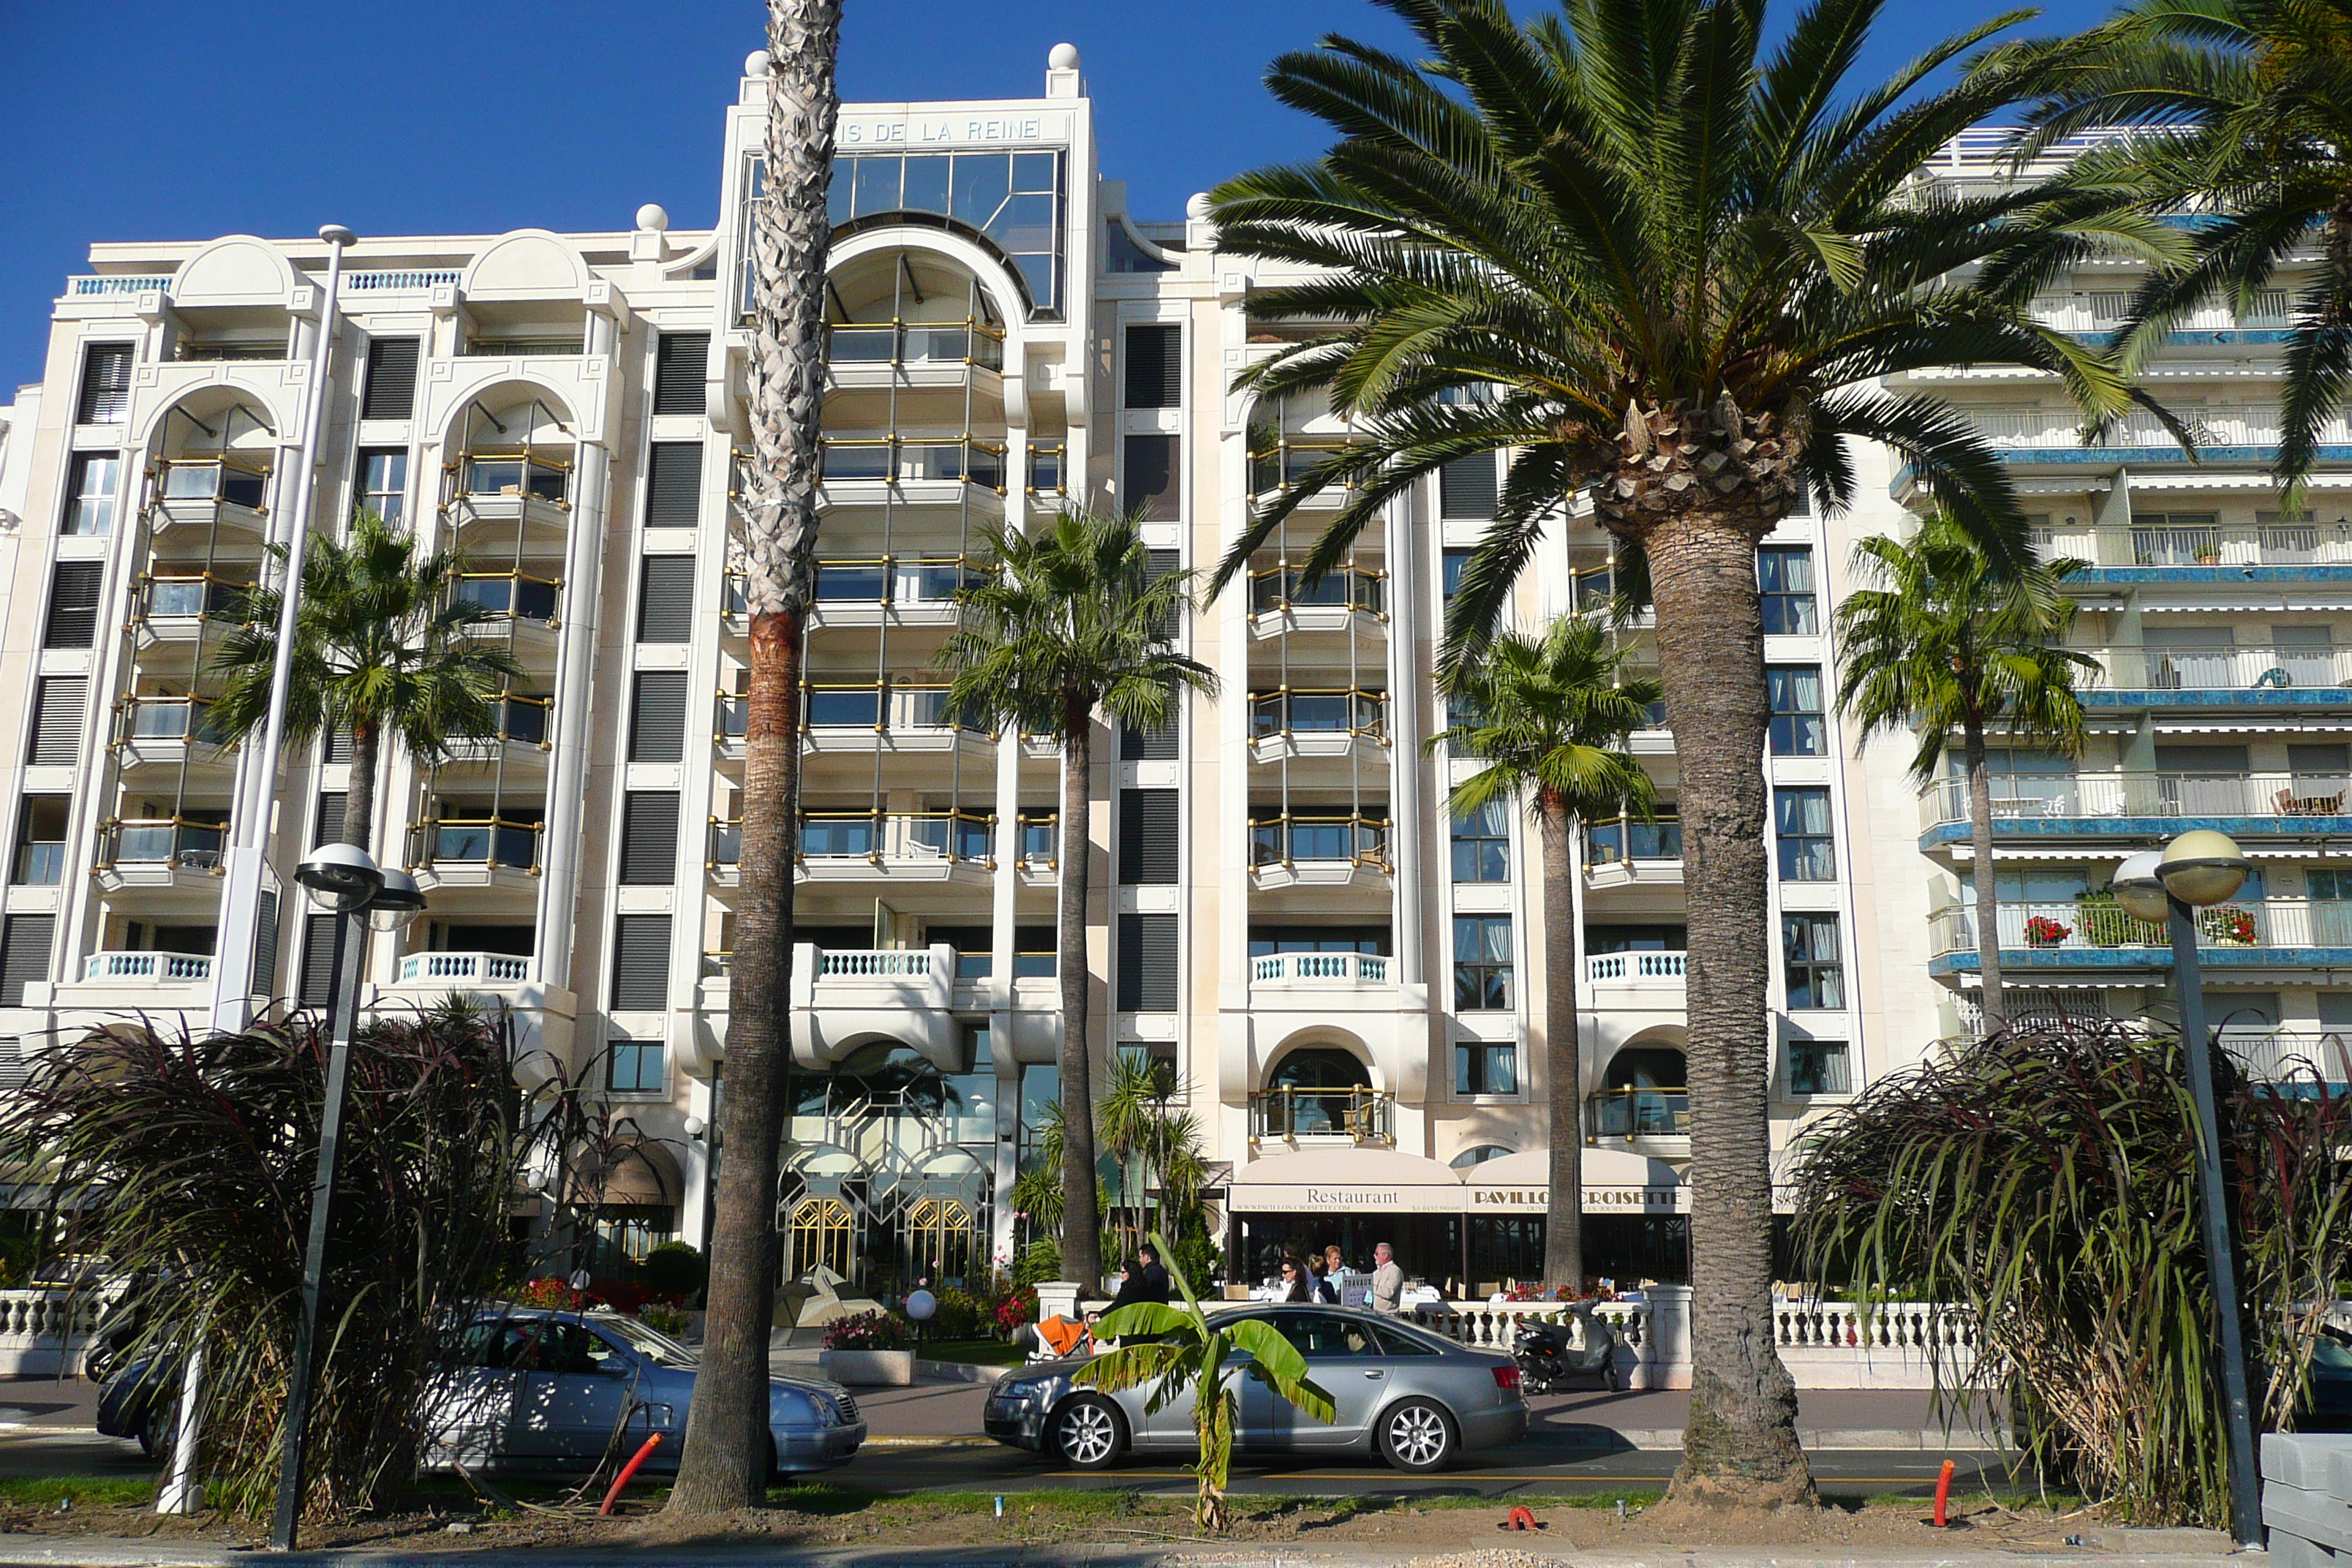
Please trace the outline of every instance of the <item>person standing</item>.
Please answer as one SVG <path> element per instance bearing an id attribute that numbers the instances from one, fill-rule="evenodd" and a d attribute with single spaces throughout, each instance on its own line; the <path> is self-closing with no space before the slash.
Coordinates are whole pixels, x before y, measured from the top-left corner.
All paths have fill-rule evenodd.
<path id="1" fill-rule="evenodd" d="M 1370 1304 L 1374 1311 L 1388 1315 L 1396 1315 L 1400 1309 L 1404 1279 L 1402 1270 L 1395 1259 L 1391 1245 L 1384 1241 L 1377 1245 L 1374 1251 L 1375 1268 L 1373 1273 Z"/>
<path id="2" fill-rule="evenodd" d="M 1281 1280 L 1279 1300 L 1286 1302 L 1306 1302 L 1314 1299 L 1307 1271 L 1304 1264 L 1296 1258 L 1286 1257 L 1281 1262 Z"/>

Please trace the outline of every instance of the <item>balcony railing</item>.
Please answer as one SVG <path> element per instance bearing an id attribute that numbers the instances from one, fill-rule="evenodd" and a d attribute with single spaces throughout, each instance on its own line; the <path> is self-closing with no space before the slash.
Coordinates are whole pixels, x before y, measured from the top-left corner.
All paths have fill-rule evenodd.
<path id="1" fill-rule="evenodd" d="M 2045 558 L 2066 557 L 2086 560 L 2100 567 L 2224 567 L 2352 564 L 2352 526 L 2341 521 L 2225 523 L 2217 521 L 2203 522 L 2133 523 L 2129 525 L 2057 527 L 2037 530 L 2036 545 Z"/>
<path id="2" fill-rule="evenodd" d="M 409 858 L 411 865 L 480 865 L 493 868 L 536 871 L 540 867 L 543 826 L 541 823 L 493 817 L 475 819 L 442 817 L 409 827 Z"/>
<path id="3" fill-rule="evenodd" d="M 134 981 L 160 984 L 208 982 L 214 963 L 212 956 L 148 950 L 132 951 L 105 951 L 89 954 L 84 961 L 83 979 L 91 982 Z"/>
<path id="4" fill-rule="evenodd" d="M 861 603 L 908 606 L 949 606 L 954 604 L 960 592 L 985 582 L 988 575 L 961 556 L 884 556 L 866 558 L 827 557 L 818 561 L 815 596 L 818 605 Z"/>
<path id="5" fill-rule="evenodd" d="M 1686 952 L 1653 950 L 1587 954 L 1586 966 L 1589 979 L 1595 984 L 1682 985 L 1687 975 Z"/>
<path id="6" fill-rule="evenodd" d="M 1047 496 L 1064 493 L 1067 457 L 1066 446 L 1060 443 L 1033 443 L 1029 449 L 1029 471 L 1027 489 L 1031 495 Z"/>
<path id="7" fill-rule="evenodd" d="M 2352 798 L 2352 774 L 2134 773 L 2000 776 L 1991 781 L 1991 811 L 1997 833 L 2007 824 L 2035 819 L 2117 819 L 2118 827 L 2128 819 L 2211 817 L 2328 817 L 2344 816 Z M 1940 780 L 1921 797 L 1922 828 L 1926 830 L 1969 821 L 1969 790 L 1965 779 Z"/>
<path id="8" fill-rule="evenodd" d="M 803 862 L 823 859 L 949 859 L 993 865 L 994 818 L 992 815 L 943 811 L 910 814 L 808 812 L 801 819 L 800 857 Z"/>
<path id="9" fill-rule="evenodd" d="M 833 366 L 887 365 L 927 368 L 963 363 L 1001 370 L 1003 358 L 1003 334 L 1000 331 L 976 320 L 958 324 L 903 323 L 836 323 L 828 328 L 828 358 Z"/>
<path id="10" fill-rule="evenodd" d="M 1393 1142 L 1394 1095 L 1365 1087 L 1331 1089 L 1283 1087 L 1249 1096 L 1250 1134 L 1253 1138 L 1348 1138 L 1359 1142 Z"/>
<path id="11" fill-rule="evenodd" d="M 2312 1032 L 2229 1025 L 2225 1020 L 2220 1030 L 2220 1043 L 2251 1079 L 2266 1082 L 2316 1079 L 2337 1087 L 2339 1094 L 2352 1082 L 2352 1035 L 2337 1031 Z M 2227 1011 L 2225 1004 L 2214 1012 Z"/>
<path id="12" fill-rule="evenodd" d="M 1003 443 L 960 437 L 884 437 L 824 438 L 820 477 L 824 483 L 865 481 L 896 483 L 961 481 L 1003 493 L 1005 487 L 1007 447 Z"/>
<path id="13" fill-rule="evenodd" d="M 457 603 L 474 605 L 494 616 L 547 623 L 555 619 L 560 603 L 560 583 L 514 571 L 507 574 L 468 573 L 459 578 L 454 595 Z"/>
<path id="14" fill-rule="evenodd" d="M 183 816 L 114 820 L 102 826 L 99 864 L 100 868 L 135 865 L 170 866 L 173 868 L 211 872 L 219 870 L 226 837 L 226 823 Z"/>
<path id="15" fill-rule="evenodd" d="M 499 728 L 495 734 L 486 739 L 525 744 L 546 745 L 551 729 L 552 699 L 509 695 L 498 700 L 496 707 Z"/>
<path id="16" fill-rule="evenodd" d="M 1588 1137 L 1679 1137 L 1689 1136 L 1687 1089 L 1677 1088 L 1623 1088 L 1603 1090 L 1589 1098 L 1586 1103 L 1586 1129 Z"/>
<path id="17" fill-rule="evenodd" d="M 208 617 L 216 618 L 230 617 L 240 610 L 253 585 L 204 574 L 192 576 L 152 576 L 143 579 L 139 600 L 138 613 L 142 619 Z"/>
<path id="18" fill-rule="evenodd" d="M 883 731 L 893 730 L 938 730 L 961 728 L 951 720 L 948 687 L 885 683 L 811 683 L 804 687 L 804 724 L 813 727 L 852 727 Z"/>
<path id="19" fill-rule="evenodd" d="M 1683 850 L 1680 823 L 1668 814 L 1648 823 L 1624 815 L 1614 820 L 1597 820 L 1585 825 L 1585 865 L 1588 869 L 1613 864 L 1681 860 Z"/>
<path id="20" fill-rule="evenodd" d="M 1353 565 L 1339 566 L 1310 583 L 1302 568 L 1279 563 L 1251 574 L 1251 614 L 1275 614 L 1304 608 L 1344 608 L 1381 615 L 1386 614 L 1386 573 Z"/>
<path id="21" fill-rule="evenodd" d="M 404 954 L 398 960 L 397 983 L 405 984 L 440 983 L 514 984 L 528 980 L 530 960 L 527 956 L 476 952 L 436 952 Z"/>
<path id="22" fill-rule="evenodd" d="M 1254 983 L 1301 983 L 1308 984 L 1353 985 L 1387 985 L 1390 982 L 1392 960 L 1388 956 L 1349 952 L 1292 952 L 1254 956 L 1251 960 L 1251 973 Z"/>
<path id="23" fill-rule="evenodd" d="M 2105 667 L 2109 686 L 2119 689 L 2136 691 L 2201 690 L 2239 691 L 2345 687 L 2352 668 L 2346 657 L 2352 649 L 2320 645 L 2252 645 L 2221 647 L 2188 647 L 2154 645 L 2095 650 Z"/>
<path id="24" fill-rule="evenodd" d="M 2035 321 L 2063 331 L 2105 334 L 2119 330 L 2129 314 L 2131 293 L 2126 290 L 2092 290 L 2076 293 L 2055 292 L 2035 295 L 2030 308 Z M 2292 295 L 2288 289 L 2265 289 L 2259 293 L 2252 311 L 2241 316 L 2218 304 L 2205 306 L 2186 316 L 2173 330 L 2184 332 L 2275 329 L 2286 327 Z"/>
<path id="25" fill-rule="evenodd" d="M 816 975 L 817 979 L 916 979 L 928 977 L 931 972 L 931 953 L 928 948 L 915 949 L 871 950 L 818 949 Z"/>
<path id="26" fill-rule="evenodd" d="M 2352 901 L 2274 899 L 2234 900 L 2196 912 L 2200 950 L 2352 948 Z M 2165 923 L 2132 920 L 2110 900 L 2092 900 L 2063 903 L 2028 902 L 2002 903 L 1997 912 L 2000 946 L 2005 950 L 2052 950 L 2068 952 L 2138 947 L 2169 950 L 2169 934 Z M 1931 954 L 1972 954 L 1977 949 L 1972 909 L 1953 906 L 1930 916 Z"/>
<path id="27" fill-rule="evenodd" d="M 1253 739 L 1282 734 L 1340 734 L 1384 739 L 1387 732 L 1387 695 L 1384 691 L 1342 689 L 1298 689 L 1249 693 Z"/>
<path id="28" fill-rule="evenodd" d="M 212 716 L 212 704 L 206 700 L 189 697 L 131 696 L 119 700 L 116 710 L 115 742 L 184 741 L 215 746 L 227 743 Z"/>
<path id="29" fill-rule="evenodd" d="M 181 458 L 158 459 L 155 493 L 160 500 L 171 503 L 220 503 L 240 507 L 257 513 L 264 510 L 269 471 L 260 465 L 241 463 L 234 459 Z"/>
<path id="30" fill-rule="evenodd" d="M 572 465 L 549 455 L 535 452 L 469 455 L 459 464 L 458 487 L 460 496 L 476 501 L 510 498 L 525 498 L 568 508 Z"/>
<path id="31" fill-rule="evenodd" d="M 1388 847 L 1391 826 L 1389 820 L 1350 816 L 1289 815 L 1254 817 L 1251 823 L 1252 866 L 1315 862 L 1347 862 L 1359 867 L 1385 870 L 1389 868 Z"/>
<path id="32" fill-rule="evenodd" d="M 1962 410 L 1990 446 L 2010 449 L 2082 449 L 2079 418 L 2065 410 L 1970 408 Z M 2185 423 L 2200 447 L 2265 447 L 2277 445 L 2281 438 L 2277 406 L 2259 405 L 2200 408 Z M 2180 448 L 2171 433 L 2152 416 L 2139 410 L 2124 417 L 2101 445 L 2105 448 Z M 2337 445 L 2352 441 L 2352 420 L 2341 415 L 2322 424 L 2319 438 L 2322 444 Z"/>
<path id="33" fill-rule="evenodd" d="M 1278 446 L 1258 447 L 1250 453 L 1250 485 L 1253 495 L 1265 496 L 1296 486 L 1310 469 L 1349 449 L 1351 444 L 1344 439 L 1307 437 L 1283 440 Z M 1327 493 L 1336 493 L 1346 486 L 1327 487 Z"/>

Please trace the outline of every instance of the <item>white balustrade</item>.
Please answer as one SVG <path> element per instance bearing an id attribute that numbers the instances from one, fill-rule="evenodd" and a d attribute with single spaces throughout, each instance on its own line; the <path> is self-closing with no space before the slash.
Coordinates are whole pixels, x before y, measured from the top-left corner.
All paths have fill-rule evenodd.
<path id="1" fill-rule="evenodd" d="M 352 271 L 343 275 L 341 287 L 357 293 L 425 289 L 443 285 L 456 285 L 463 274 L 454 270 L 410 270 Z"/>
<path id="2" fill-rule="evenodd" d="M 1469 1300 L 1451 1300 L 1420 1306 L 1411 1313 L 1414 1322 L 1469 1348 L 1510 1352 L 1519 1323 L 1529 1319 L 1574 1324 L 1562 1302 L 1537 1300 L 1493 1303 Z M 1651 1307 L 1642 1302 L 1606 1302 L 1596 1305 L 1593 1314 L 1610 1323 L 1633 1350 L 1635 1362 L 1644 1361 Z M 1570 1338 L 1580 1344 L 1580 1331 Z"/>
<path id="3" fill-rule="evenodd" d="M 68 1376 L 81 1373 L 84 1354 L 93 1342 L 100 1322 L 122 1290 L 119 1285 L 104 1284 L 75 1289 L 53 1287 L 0 1290 L 0 1375 L 36 1376 Z"/>
<path id="4" fill-rule="evenodd" d="M 820 978 L 928 978 L 931 969 L 931 954 L 929 949 L 885 950 L 844 950 L 824 949 L 819 951 L 817 973 Z"/>
<path id="5" fill-rule="evenodd" d="M 166 290 L 172 279 L 166 276 L 76 275 L 68 279 L 70 295 L 79 297 L 127 294 Z"/>
<path id="6" fill-rule="evenodd" d="M 1355 952 L 1286 952 L 1255 956 L 1252 961 L 1252 979 L 1258 983 L 1295 982 L 1314 984 L 1345 984 L 1384 985 L 1389 984 L 1391 961 L 1387 956 Z"/>
<path id="7" fill-rule="evenodd" d="M 210 956 L 153 951 L 108 951 L 89 954 L 84 963 L 84 980 L 94 982 L 134 981 L 153 984 L 201 983 L 211 978 L 213 960 Z"/>
<path id="8" fill-rule="evenodd" d="M 398 965 L 399 984 L 464 982 L 481 984 L 518 984 L 529 978 L 530 958 L 502 953 L 430 952 L 403 955 Z"/>
<path id="9" fill-rule="evenodd" d="M 1658 983 L 1681 984 L 1686 980 L 1687 953 L 1675 951 L 1643 951 L 1587 955 L 1588 976 L 1593 983 Z"/>

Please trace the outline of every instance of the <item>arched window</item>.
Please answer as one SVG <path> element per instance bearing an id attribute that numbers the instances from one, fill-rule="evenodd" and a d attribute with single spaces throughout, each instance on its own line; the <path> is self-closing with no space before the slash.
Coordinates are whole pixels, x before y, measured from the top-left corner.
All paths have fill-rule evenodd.
<path id="1" fill-rule="evenodd" d="M 1602 1092 L 1592 1101 L 1590 1131 L 1600 1136 L 1683 1136 L 1688 1132 L 1685 1057 L 1681 1050 L 1664 1047 L 1636 1047 L 1619 1051 L 1610 1061 L 1604 1072 Z"/>
<path id="2" fill-rule="evenodd" d="M 1357 1058 L 1346 1050 L 1331 1047 L 1307 1047 L 1290 1051 L 1278 1061 L 1270 1082 L 1273 1089 L 1332 1089 L 1371 1087 L 1368 1070 Z"/>
<path id="3" fill-rule="evenodd" d="M 1275 1113 L 1275 1123 L 1289 1136 L 1337 1134 L 1356 1127 L 1359 1110 L 1370 1096 L 1371 1086 L 1367 1067 L 1353 1055 L 1337 1047 L 1305 1047 L 1286 1053 L 1276 1066 L 1269 1081 L 1268 1104 Z"/>
<path id="4" fill-rule="evenodd" d="M 1451 1167 L 1459 1170 L 1466 1170 L 1492 1160 L 1504 1157 L 1515 1152 L 1504 1146 L 1494 1144 L 1483 1144 L 1467 1149 L 1456 1154 L 1449 1163 Z"/>
<path id="5" fill-rule="evenodd" d="M 1610 1089 L 1683 1089 L 1687 1077 L 1684 1052 L 1669 1047 L 1633 1047 L 1619 1051 L 1611 1060 L 1604 1074 L 1603 1088 Z"/>

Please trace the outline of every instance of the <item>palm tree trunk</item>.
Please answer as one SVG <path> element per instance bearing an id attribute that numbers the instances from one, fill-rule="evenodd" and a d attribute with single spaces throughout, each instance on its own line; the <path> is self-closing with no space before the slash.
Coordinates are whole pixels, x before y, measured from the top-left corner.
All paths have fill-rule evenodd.
<path id="1" fill-rule="evenodd" d="M 841 0 L 769 0 L 769 110 L 765 143 L 766 200 L 752 226 L 758 310 L 750 373 L 755 464 L 752 514 L 743 537 L 751 626 L 740 865 L 719 1140 L 725 1153 L 714 1188 L 704 1349 L 669 1510 L 692 1515 L 754 1506 L 763 1499 L 771 1468 L 768 1350 L 778 1268 L 777 1182 L 789 1089 L 793 900 L 800 766 L 799 724 L 805 612 L 814 580 L 824 363 L 824 292 L 830 233 L 826 201 L 838 105 L 835 77 Z"/>
<path id="2" fill-rule="evenodd" d="M 370 847 L 374 813 L 382 734 L 380 722 L 362 719 L 353 723 L 352 733 L 352 755 L 342 821 L 340 827 L 340 842 L 365 850 Z"/>
<path id="3" fill-rule="evenodd" d="M 1675 1496 L 1762 1506 L 1813 1500 L 1811 1472 L 1795 1434 L 1795 1384 L 1777 1353 L 1769 1296 L 1772 1268 L 1767 926 L 1766 795 L 1761 766 L 1769 715 L 1753 532 L 1697 510 L 1665 519 L 1647 535 L 1663 682 L 1678 761 L 1688 934 L 1686 1072 L 1692 1105 L 1692 1386 L 1683 1461 L 1672 1483 Z"/>
<path id="4" fill-rule="evenodd" d="M 1982 986 L 1982 1033 L 1989 1036 L 2001 1029 L 2005 1016 L 1995 868 L 1993 861 L 1990 798 L 1982 722 L 1972 716 L 1964 724 L 1965 763 L 1969 803 L 1972 856 L 1971 878 Z"/>
<path id="5" fill-rule="evenodd" d="M 1559 795 L 1547 790 L 1539 798 L 1544 910 L 1547 1067 L 1549 1092 L 1549 1173 L 1544 1272 L 1546 1284 L 1580 1296 L 1584 1273 L 1581 1250 L 1581 1060 L 1576 1005 L 1577 942 L 1571 879 L 1573 873 L 1570 815 Z"/>
<path id="6" fill-rule="evenodd" d="M 1104 1276 L 1099 1243 L 1100 1220 L 1096 1190 L 1096 1153 L 1088 1023 L 1087 902 L 1089 887 L 1091 703 L 1073 695 L 1066 703 L 1062 736 L 1063 765 L 1057 909 L 1057 966 L 1062 1016 L 1061 1093 L 1065 1121 L 1062 1166 L 1064 1202 L 1061 1247 L 1062 1275 L 1090 1291 L 1100 1288 Z M 1017 735 L 1008 733 L 1004 743 L 1017 744 Z"/>

